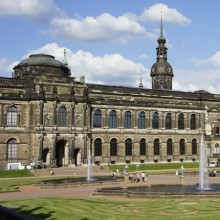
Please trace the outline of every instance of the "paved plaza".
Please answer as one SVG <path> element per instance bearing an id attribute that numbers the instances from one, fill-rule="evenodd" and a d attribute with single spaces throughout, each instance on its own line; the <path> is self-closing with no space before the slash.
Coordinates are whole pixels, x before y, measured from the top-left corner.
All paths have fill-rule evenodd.
<path id="1" fill-rule="evenodd" d="M 117 186 L 124 187 L 136 185 L 142 185 L 165 184 L 181 184 L 179 183 L 188 184 L 199 184 L 199 177 L 196 175 L 185 175 L 183 179 L 181 179 L 174 174 L 158 175 L 149 175 L 148 181 L 146 182 L 133 183 L 126 181 L 116 183 L 102 186 L 94 184 L 95 185 L 90 185 L 86 186 L 86 185 L 69 188 L 64 188 L 54 189 L 50 188 L 44 189 L 37 185 L 32 185 L 22 186 L 19 188 L 19 192 L 1 193 L 1 200 L 14 200 L 21 199 L 36 198 L 52 196 L 72 197 L 85 198 L 94 197 L 93 195 L 94 191 L 98 188 Z M 54 176 L 86 176 L 86 172 L 87 168 L 80 167 L 82 168 L 58 168 L 54 169 Z M 109 170 L 102 170 L 99 168 L 93 168 L 93 176 L 104 175 L 113 175 Z M 36 170 L 36 175 L 40 177 L 46 176 L 51 177 L 48 169 L 43 169 L 41 170 Z M 209 177 L 209 183 L 220 183 L 220 177 Z M 0 181 L 4 181 L 2 178 Z"/>

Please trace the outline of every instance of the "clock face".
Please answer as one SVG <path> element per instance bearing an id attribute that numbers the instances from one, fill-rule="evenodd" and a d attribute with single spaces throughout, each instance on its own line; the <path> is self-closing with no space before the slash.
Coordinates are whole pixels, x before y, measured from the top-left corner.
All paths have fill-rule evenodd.
<path id="1" fill-rule="evenodd" d="M 155 72 L 155 68 L 152 68 L 152 72 Z"/>
<path id="2" fill-rule="evenodd" d="M 171 72 L 171 68 L 167 68 L 167 72 Z"/>
<path id="3" fill-rule="evenodd" d="M 159 69 L 159 72 L 162 72 L 163 70 L 163 68 L 161 66 Z"/>

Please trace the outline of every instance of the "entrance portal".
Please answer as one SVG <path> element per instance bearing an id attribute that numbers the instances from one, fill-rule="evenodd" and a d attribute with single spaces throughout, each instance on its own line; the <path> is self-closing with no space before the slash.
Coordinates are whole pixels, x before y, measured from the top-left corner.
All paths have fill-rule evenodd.
<path id="1" fill-rule="evenodd" d="M 66 140 L 62 139 L 63 140 L 59 140 L 56 144 L 56 155 L 57 163 L 57 167 L 61 167 L 64 166 L 65 162 L 65 146 L 67 142 Z"/>

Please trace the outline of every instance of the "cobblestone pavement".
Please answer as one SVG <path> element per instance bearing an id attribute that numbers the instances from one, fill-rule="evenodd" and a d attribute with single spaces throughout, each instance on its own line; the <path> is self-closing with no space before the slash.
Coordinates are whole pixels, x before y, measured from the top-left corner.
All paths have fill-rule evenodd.
<path id="1" fill-rule="evenodd" d="M 25 186 L 21 186 L 19 192 L 0 193 L 0 200 L 17 200 L 22 199 L 39 198 L 51 196 L 73 197 L 82 198 L 86 198 L 93 197 L 93 192 L 98 188 L 117 186 L 121 186 L 124 187 L 134 185 L 142 185 L 165 184 L 181 184 L 179 183 L 188 184 L 198 184 L 199 180 L 198 181 L 198 176 L 186 176 L 181 179 L 174 174 L 172 175 L 150 175 L 147 182 L 131 183 L 127 181 L 117 183 L 113 185 L 111 184 L 103 186 L 104 185 L 99 185 L 79 186 L 71 188 L 47 189 L 41 189 L 40 186 L 31 185 Z M 55 171 L 55 176 L 68 176 L 72 175 L 79 176 L 86 176 L 86 168 L 57 168 L 53 170 Z M 95 175 L 113 175 L 107 170 L 95 170 L 94 168 L 93 173 Z M 41 176 L 49 176 L 49 170 L 45 169 L 36 171 L 36 175 Z M 210 183 L 220 183 L 220 177 L 210 177 L 209 180 Z"/>

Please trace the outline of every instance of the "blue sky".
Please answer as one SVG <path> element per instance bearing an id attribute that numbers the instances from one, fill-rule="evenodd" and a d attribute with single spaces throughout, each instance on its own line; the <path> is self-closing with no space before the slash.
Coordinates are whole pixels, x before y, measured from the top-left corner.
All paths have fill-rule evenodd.
<path id="1" fill-rule="evenodd" d="M 31 54 L 38 53 L 52 54 L 58 60 L 63 61 L 64 48 L 66 48 L 68 62 L 73 76 L 78 77 L 84 75 L 87 83 L 99 83 L 111 85 L 138 87 L 141 71 L 144 88 L 151 88 L 150 68 L 156 61 L 156 54 L 157 40 L 159 36 L 161 9 L 163 13 L 163 19 L 164 35 L 167 41 L 168 53 L 168 61 L 174 69 L 173 90 L 194 91 L 202 89 L 214 93 L 220 93 L 220 15 L 219 11 L 220 1 L 216 0 L 209 1 L 205 0 L 196 1 L 170 0 L 159 1 L 149 0 L 70 0 L 8 0 L 0 2 L 0 25 L 1 31 L 0 40 L 1 44 L 0 51 L 0 76 L 10 77 L 14 66 Z"/>

